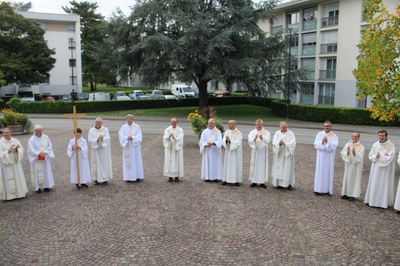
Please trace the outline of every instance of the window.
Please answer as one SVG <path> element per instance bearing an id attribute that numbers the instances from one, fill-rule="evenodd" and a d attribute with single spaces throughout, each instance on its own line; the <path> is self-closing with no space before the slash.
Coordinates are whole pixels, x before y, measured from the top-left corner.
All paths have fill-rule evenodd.
<path id="1" fill-rule="evenodd" d="M 303 29 L 304 31 L 309 30 L 315 30 L 317 27 L 317 15 L 318 13 L 317 8 L 313 8 L 304 9 L 303 12 Z"/>
<path id="2" fill-rule="evenodd" d="M 327 4 L 323 6 L 322 11 L 323 16 L 321 26 L 323 27 L 327 27 L 334 26 L 338 25 L 339 19 L 339 2 L 335 2 L 333 3 Z"/>
<path id="3" fill-rule="evenodd" d="M 337 51 L 337 46 L 338 32 L 336 31 L 325 31 L 327 32 L 322 32 L 321 39 L 321 43 L 322 41 L 320 52 L 321 54 L 332 53 L 336 53 Z"/>
<path id="4" fill-rule="evenodd" d="M 325 105 L 334 105 L 335 89 L 335 84 L 319 84 L 319 89 L 318 104 Z"/>
<path id="5" fill-rule="evenodd" d="M 300 95 L 300 103 L 307 104 L 313 104 L 314 102 L 314 83 L 303 83 L 301 84 Z"/>
<path id="6" fill-rule="evenodd" d="M 328 58 L 328 59 L 321 61 L 320 79 L 321 80 L 332 80 L 336 79 L 336 58 Z"/>
<path id="7" fill-rule="evenodd" d="M 292 13 L 287 14 L 286 19 L 287 17 L 287 30 L 291 30 L 293 34 L 299 31 L 299 20 L 300 15 L 299 12 L 294 12 Z"/>
<path id="8" fill-rule="evenodd" d="M 309 33 L 307 34 L 303 34 L 302 37 L 303 41 L 302 42 L 302 55 L 315 55 L 316 51 L 316 33 Z"/>
<path id="9" fill-rule="evenodd" d="M 304 75 L 303 79 L 306 80 L 314 80 L 315 78 L 315 58 L 304 58 L 301 60 L 301 64 L 302 74 Z"/>

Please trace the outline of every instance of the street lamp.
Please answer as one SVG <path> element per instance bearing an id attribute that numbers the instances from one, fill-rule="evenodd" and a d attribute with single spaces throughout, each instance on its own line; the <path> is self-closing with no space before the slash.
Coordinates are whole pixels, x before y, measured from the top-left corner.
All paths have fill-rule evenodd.
<path id="1" fill-rule="evenodd" d="M 291 30 L 293 29 L 289 28 L 288 29 L 289 33 L 288 46 L 288 67 L 287 80 L 286 93 L 286 97 L 285 97 L 287 101 L 286 105 L 287 109 L 286 119 L 288 122 L 289 116 L 289 110 L 290 92 L 290 87 L 291 69 Z"/>
<path id="2" fill-rule="evenodd" d="M 75 48 L 75 41 L 71 38 L 70 37 L 68 44 L 68 46 L 71 52 L 70 64 L 71 70 L 71 84 L 74 88 L 75 83 L 74 85 L 74 70 L 75 62 L 73 56 L 73 51 Z"/>

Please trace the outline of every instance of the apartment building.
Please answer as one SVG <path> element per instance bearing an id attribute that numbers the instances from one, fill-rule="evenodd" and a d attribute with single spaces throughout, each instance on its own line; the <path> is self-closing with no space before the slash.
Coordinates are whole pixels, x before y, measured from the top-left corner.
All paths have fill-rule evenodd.
<path id="1" fill-rule="evenodd" d="M 260 27 L 268 33 L 273 34 L 278 33 L 289 34 L 291 38 L 291 47 L 290 52 L 292 56 L 291 65 L 292 69 L 300 69 L 304 70 L 304 76 L 299 90 L 290 90 L 290 98 L 292 103 L 328 105 L 343 107 L 357 107 L 362 108 L 368 105 L 368 99 L 357 99 L 356 95 L 357 91 L 356 82 L 352 72 L 357 66 L 358 45 L 361 38 L 361 29 L 367 25 L 362 16 L 363 12 L 363 0 L 293 0 L 277 6 L 274 10 L 274 19 L 270 22 L 261 23 Z M 400 0 L 383 0 L 384 4 L 391 13 L 395 12 L 396 4 L 400 4 Z"/>
<path id="2" fill-rule="evenodd" d="M 54 67 L 50 72 L 50 77 L 48 81 L 43 84 L 39 84 L 41 94 L 50 94 L 54 95 L 69 94 L 73 88 L 75 92 L 82 92 L 81 42 L 80 33 L 80 19 L 79 15 L 71 14 L 57 14 L 49 13 L 27 12 L 17 12 L 26 18 L 37 21 L 45 32 L 44 37 L 50 49 L 54 49 L 55 53 L 53 56 L 56 60 Z"/>

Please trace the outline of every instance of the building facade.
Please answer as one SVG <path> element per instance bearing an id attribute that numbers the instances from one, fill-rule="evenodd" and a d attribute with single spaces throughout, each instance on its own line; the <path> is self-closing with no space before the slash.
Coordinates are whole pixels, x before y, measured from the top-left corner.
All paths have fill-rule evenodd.
<path id="1" fill-rule="evenodd" d="M 355 107 L 362 108 L 368 106 L 368 99 L 357 99 L 356 95 L 357 91 L 356 80 L 352 73 L 357 67 L 358 45 L 361 39 L 361 31 L 367 24 L 363 19 L 363 0 L 293 0 L 277 6 L 274 10 L 274 19 L 270 22 L 261 23 L 260 27 L 269 34 L 283 33 L 291 36 L 291 44 L 290 53 L 293 59 L 291 63 L 293 69 L 302 69 L 304 76 L 300 83 L 300 89 L 290 93 L 291 103 L 330 105 L 341 107 Z M 400 4 L 400 0 L 383 0 L 384 4 L 391 13 L 395 12 L 396 4 Z"/>
<path id="2" fill-rule="evenodd" d="M 45 31 L 44 38 L 49 48 L 55 50 L 55 54 L 53 56 L 56 60 L 53 68 L 50 72 L 49 80 L 43 84 L 39 84 L 40 94 L 59 95 L 64 94 L 68 94 L 73 91 L 81 93 L 82 91 L 82 76 L 80 23 L 80 19 L 79 15 L 71 14 L 59 14 L 30 12 L 17 12 L 26 18 L 33 20 L 39 23 L 42 29 Z"/>

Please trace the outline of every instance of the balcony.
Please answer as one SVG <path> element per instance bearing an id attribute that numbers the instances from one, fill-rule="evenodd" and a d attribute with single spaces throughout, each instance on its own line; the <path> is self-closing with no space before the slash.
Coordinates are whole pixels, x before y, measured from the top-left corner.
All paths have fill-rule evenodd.
<path id="1" fill-rule="evenodd" d="M 301 93 L 300 96 L 300 103 L 303 104 L 312 104 L 310 105 L 314 104 L 314 95 L 312 95 Z"/>
<path id="2" fill-rule="evenodd" d="M 311 20 L 305 21 L 303 23 L 303 31 L 314 30 L 318 29 L 317 28 L 317 19 L 313 19 L 315 20 Z"/>
<path id="3" fill-rule="evenodd" d="M 295 24 L 289 24 L 287 28 L 288 33 L 289 31 L 290 30 L 291 30 L 291 34 L 298 33 L 299 31 L 299 24 L 297 23 Z"/>
<path id="4" fill-rule="evenodd" d="M 319 76 L 319 80 L 335 80 L 336 78 L 336 69 L 332 70 L 320 70 Z"/>
<path id="5" fill-rule="evenodd" d="M 330 54 L 337 53 L 337 43 L 331 43 L 327 44 L 321 44 L 321 46 L 320 53 L 323 54 Z"/>
<path id="6" fill-rule="evenodd" d="M 322 18 L 322 22 L 321 26 L 322 28 L 326 27 L 337 26 L 339 21 L 339 16 L 330 16 L 328 17 Z"/>
<path id="7" fill-rule="evenodd" d="M 302 55 L 315 55 L 316 53 L 316 45 L 312 45 L 314 46 L 303 46 L 302 51 Z"/>
<path id="8" fill-rule="evenodd" d="M 293 56 L 298 56 L 299 52 L 298 53 L 299 49 L 296 45 L 296 47 L 291 47 L 290 50 L 290 55 Z"/>

